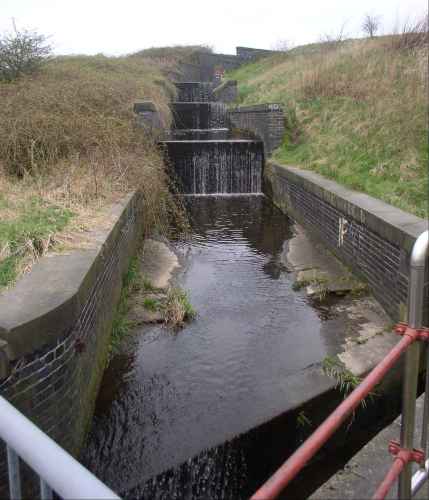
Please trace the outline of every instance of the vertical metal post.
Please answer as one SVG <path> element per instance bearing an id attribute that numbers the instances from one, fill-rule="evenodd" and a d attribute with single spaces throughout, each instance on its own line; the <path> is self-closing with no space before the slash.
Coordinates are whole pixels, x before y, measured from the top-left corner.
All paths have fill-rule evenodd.
<path id="1" fill-rule="evenodd" d="M 420 355 L 420 342 L 414 342 L 407 350 L 405 358 L 403 389 L 403 402 L 401 428 L 401 448 L 408 449 L 413 449 L 414 442 L 415 411 Z M 425 268 L 428 251 L 429 232 L 426 231 L 417 238 L 412 250 L 410 262 L 410 273 L 408 299 L 408 325 L 412 328 L 418 329 L 422 327 L 424 299 L 424 290 Z M 401 474 L 399 481 L 398 494 L 398 498 L 402 500 L 407 500 L 411 498 L 412 463 L 408 463 Z"/>
<path id="2" fill-rule="evenodd" d="M 40 478 L 40 492 L 41 500 L 52 500 L 53 498 L 53 492 L 49 485 L 42 479 L 44 478 Z"/>
<path id="3" fill-rule="evenodd" d="M 422 424 L 422 428 L 421 441 L 420 445 L 422 450 L 425 452 L 425 456 L 428 457 L 428 451 L 429 453 L 428 444 L 428 437 L 429 415 L 429 349 L 426 345 L 426 372 L 425 389 L 424 402 Z M 421 466 L 424 468 L 424 465 Z"/>
<path id="4" fill-rule="evenodd" d="M 9 479 L 9 491 L 11 500 L 21 500 L 22 496 L 21 488 L 20 471 L 20 465 L 19 458 L 15 451 L 11 447 L 7 446 L 8 475 Z"/>

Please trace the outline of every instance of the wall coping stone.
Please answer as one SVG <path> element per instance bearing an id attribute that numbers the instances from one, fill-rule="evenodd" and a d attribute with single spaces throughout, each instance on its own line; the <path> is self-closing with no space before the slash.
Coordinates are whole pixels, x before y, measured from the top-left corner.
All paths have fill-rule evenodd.
<path id="1" fill-rule="evenodd" d="M 151 101 L 142 101 L 140 102 L 136 102 L 134 105 L 134 113 L 152 112 L 156 112 L 157 110 L 153 102 Z"/>
<path id="2" fill-rule="evenodd" d="M 238 112 L 236 113 L 245 112 L 256 112 L 277 111 L 281 111 L 283 106 L 279 103 L 264 103 L 262 104 L 248 105 L 232 107 L 229 108 L 229 112 L 231 113 Z"/>
<path id="3" fill-rule="evenodd" d="M 364 224 L 377 234 L 394 244 L 410 252 L 417 237 L 424 231 L 428 229 L 428 221 L 411 214 L 364 193 L 358 192 L 345 187 L 332 180 L 327 179 L 315 172 L 292 166 L 284 166 L 269 160 L 269 165 L 281 176 L 291 179 L 295 182 L 300 183 L 307 190 L 314 193 L 325 201 L 359 222 Z"/>
<path id="4" fill-rule="evenodd" d="M 9 361 L 14 361 L 39 349 L 65 335 L 73 326 L 77 319 L 82 306 L 86 303 L 96 277 L 104 264 L 105 249 L 112 245 L 122 227 L 121 221 L 130 204 L 140 193 L 136 191 L 127 195 L 109 210 L 109 228 L 90 231 L 93 247 L 85 250 L 74 250 L 66 254 L 53 254 L 45 256 L 35 263 L 30 273 L 24 275 L 15 286 L 0 295 L 0 372 L 5 370 L 2 361 L 2 351 Z"/>

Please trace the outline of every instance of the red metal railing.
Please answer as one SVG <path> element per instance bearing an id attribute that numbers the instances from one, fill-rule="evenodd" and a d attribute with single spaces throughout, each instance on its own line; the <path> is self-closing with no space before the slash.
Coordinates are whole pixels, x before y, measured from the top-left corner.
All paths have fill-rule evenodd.
<path id="1" fill-rule="evenodd" d="M 373 498 L 383 500 L 394 483 L 400 476 L 399 491 L 400 498 L 408 498 L 412 497 L 411 484 L 411 462 L 425 463 L 425 455 L 423 451 L 413 449 L 411 445 L 413 441 L 414 429 L 416 392 L 420 351 L 416 340 L 429 340 L 429 328 L 421 328 L 424 292 L 424 274 L 428 251 L 428 231 L 424 231 L 416 241 L 411 254 L 408 314 L 408 324 L 400 323 L 395 329 L 397 333 L 403 336 L 401 340 L 367 376 L 362 382 L 276 472 L 270 479 L 256 491 L 251 500 L 274 500 L 336 431 L 396 363 L 406 351 L 405 372 L 403 390 L 403 407 L 401 437 L 401 444 L 394 442 L 390 443 L 389 450 L 396 457 L 391 468 L 379 487 Z M 427 377 L 424 415 L 427 420 L 429 412 L 429 377 Z M 427 448 L 427 432 L 423 431 L 422 438 L 422 448 Z M 427 371 L 429 371 L 429 350 L 428 348 Z M 423 470 L 427 480 L 428 471 Z"/>

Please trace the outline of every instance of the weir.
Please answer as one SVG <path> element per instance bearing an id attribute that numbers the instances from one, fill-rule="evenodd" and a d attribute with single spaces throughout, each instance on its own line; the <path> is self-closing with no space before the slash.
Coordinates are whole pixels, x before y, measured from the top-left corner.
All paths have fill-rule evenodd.
<path id="1" fill-rule="evenodd" d="M 225 104 L 198 100 L 206 87 L 197 82 L 180 84 L 178 96 L 187 102 L 173 102 L 174 125 L 160 140 L 189 216 L 190 228 L 188 235 L 173 235 L 167 243 L 181 265 L 171 284 L 185 289 L 198 315 L 178 332 L 157 324 L 136 327 L 120 354 L 114 358 L 106 371 L 83 461 L 101 479 L 124 498 L 155 499 L 248 498 L 302 441 L 343 396 L 335 390 L 336 381 L 324 374 L 321 365 L 337 355 L 345 354 L 362 323 L 374 331 L 375 343 L 381 342 L 378 329 L 386 328 L 375 304 L 358 298 L 341 299 L 336 296 L 322 306 L 294 287 L 295 270 L 314 271 L 313 253 L 323 252 L 314 241 L 309 241 L 291 218 L 277 208 L 262 192 L 264 145 L 259 139 L 239 134 L 229 125 Z M 356 414 L 352 436 L 346 428 L 337 438 L 338 451 L 331 455 L 323 470 L 310 464 L 291 497 L 302 500 L 319 484 L 323 475 L 339 468 L 370 434 L 376 432 L 397 409 L 389 398 L 379 398 L 376 402 L 368 401 L 365 411 Z M 323 267 L 327 257 L 324 253 L 318 263 Z M 354 350 L 353 359 L 360 359 Z"/>
<path id="2" fill-rule="evenodd" d="M 211 83 L 199 82 L 186 82 L 178 84 L 178 95 L 184 102 L 178 101 L 171 104 L 174 120 L 173 128 L 160 143 L 164 145 L 172 170 L 172 174 L 176 178 L 179 191 L 185 194 L 225 194 L 230 193 L 241 194 L 260 193 L 264 155 L 263 154 L 263 143 L 259 140 L 242 136 L 234 137 L 228 122 L 226 104 L 218 102 L 195 101 L 202 96 L 206 98 L 213 96 Z"/>

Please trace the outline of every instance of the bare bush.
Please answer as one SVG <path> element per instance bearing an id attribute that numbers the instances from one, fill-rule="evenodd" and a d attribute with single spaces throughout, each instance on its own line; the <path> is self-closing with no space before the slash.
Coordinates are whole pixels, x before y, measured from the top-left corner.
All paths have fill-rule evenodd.
<path id="1" fill-rule="evenodd" d="M 14 23 L 14 32 L 10 34 L 4 34 L 0 36 L 0 80 L 7 81 L 12 81 L 24 74 L 31 74 L 38 70 L 45 60 L 51 54 L 52 48 L 47 42 L 47 38 L 43 35 L 33 32 L 25 30 L 19 32 Z"/>
<path id="2" fill-rule="evenodd" d="M 404 50 L 409 50 L 423 48 L 428 46 L 429 36 L 429 17 L 427 12 L 423 17 L 414 21 L 409 20 L 405 21 L 401 27 L 396 27 L 390 42 L 393 49 Z"/>
<path id="3" fill-rule="evenodd" d="M 363 32 L 369 36 L 371 38 L 373 38 L 376 34 L 380 27 L 381 22 L 379 16 L 372 15 L 370 14 L 366 14 L 363 20 L 362 24 L 362 28 Z"/>
<path id="4" fill-rule="evenodd" d="M 345 30 L 347 22 L 344 22 L 338 32 L 333 34 L 331 33 L 326 33 L 319 38 L 319 42 L 322 50 L 327 50 L 336 49 L 340 47 L 346 40 L 349 36 Z"/>

